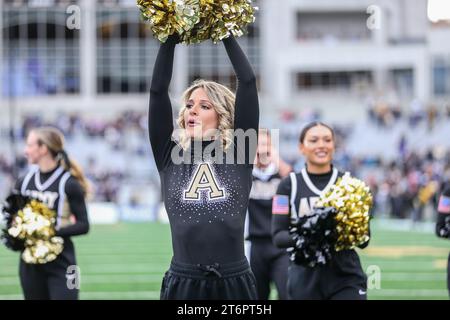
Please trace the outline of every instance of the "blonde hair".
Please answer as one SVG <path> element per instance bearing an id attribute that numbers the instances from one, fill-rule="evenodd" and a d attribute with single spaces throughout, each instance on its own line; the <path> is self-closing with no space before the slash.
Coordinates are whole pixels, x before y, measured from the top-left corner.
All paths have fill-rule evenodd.
<path id="1" fill-rule="evenodd" d="M 64 143 L 65 141 L 64 136 L 61 131 L 53 127 L 38 127 L 40 128 L 35 128 L 30 131 L 36 135 L 38 144 L 47 146 L 50 153 L 53 157 L 59 160 L 62 167 L 70 173 L 80 184 L 86 197 L 89 192 L 89 184 L 80 166 L 72 159 L 68 157 L 64 149 Z"/>
<path id="2" fill-rule="evenodd" d="M 191 95 L 196 89 L 201 88 L 204 90 L 218 115 L 218 130 L 220 134 L 220 139 L 225 150 L 233 144 L 233 135 L 230 129 L 234 129 L 235 98 L 235 94 L 227 87 L 216 82 L 200 79 L 195 81 L 194 81 L 190 87 L 186 89 L 182 96 L 182 101 L 183 105 L 180 110 L 177 121 L 178 127 L 185 129 L 184 116 L 186 109 L 186 105 Z M 185 149 L 188 147 L 190 138 L 184 133 L 182 133 L 179 140 L 180 145 Z"/>

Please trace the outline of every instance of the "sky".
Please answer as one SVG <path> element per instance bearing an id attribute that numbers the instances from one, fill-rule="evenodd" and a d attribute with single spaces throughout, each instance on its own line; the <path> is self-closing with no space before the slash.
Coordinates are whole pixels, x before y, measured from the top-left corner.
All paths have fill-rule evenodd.
<path id="1" fill-rule="evenodd" d="M 428 17 L 432 22 L 436 22 L 440 20 L 450 20 L 450 0 L 428 0 Z"/>

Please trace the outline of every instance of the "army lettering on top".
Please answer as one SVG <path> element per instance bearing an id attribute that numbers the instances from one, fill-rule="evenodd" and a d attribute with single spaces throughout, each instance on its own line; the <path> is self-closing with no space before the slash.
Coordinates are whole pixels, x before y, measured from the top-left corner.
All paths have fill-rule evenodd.
<path id="1" fill-rule="evenodd" d="M 292 219 L 312 214 L 312 209 L 322 194 L 327 192 L 336 181 L 339 175 L 338 169 L 333 168 L 331 176 L 328 181 L 324 181 L 320 181 L 322 189 L 321 189 L 312 182 L 305 168 L 303 168 L 299 174 L 290 173 L 291 187 L 290 201 L 291 217 Z M 323 187 L 324 182 L 327 184 Z M 301 193 L 297 191 L 301 189 Z"/>

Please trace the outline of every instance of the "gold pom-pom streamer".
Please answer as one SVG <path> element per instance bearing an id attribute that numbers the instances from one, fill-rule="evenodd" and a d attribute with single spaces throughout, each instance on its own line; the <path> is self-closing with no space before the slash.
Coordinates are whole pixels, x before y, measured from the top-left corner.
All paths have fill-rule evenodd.
<path id="1" fill-rule="evenodd" d="M 49 209 L 45 204 L 36 200 L 31 200 L 24 208 L 18 211 L 13 221 L 11 226 L 8 230 L 9 235 L 15 238 L 20 239 L 25 241 L 25 249 L 22 254 L 22 258 L 26 263 L 41 264 L 53 261 L 63 251 L 63 239 L 59 237 L 55 237 L 55 231 L 56 215 L 54 211 Z"/>
<path id="2" fill-rule="evenodd" d="M 347 172 L 343 177 L 339 178 L 337 182 L 320 198 L 316 204 L 317 207 L 334 207 L 339 211 L 335 217 L 337 224 L 336 229 L 338 237 L 334 250 L 339 251 L 347 249 L 352 249 L 363 244 L 369 240 L 369 222 L 370 218 L 369 211 L 373 202 L 372 196 L 369 189 L 364 182 L 358 179 L 352 177 Z"/>
<path id="3" fill-rule="evenodd" d="M 236 37 L 240 37 L 245 33 L 247 26 L 255 21 L 255 13 L 259 8 L 253 7 L 251 0 L 200 0 L 200 20 L 191 31 L 187 32 L 181 36 L 183 42 L 187 44 L 198 43 L 203 41 L 209 39 L 216 43 L 232 35 Z"/>
<path id="4" fill-rule="evenodd" d="M 138 0 L 137 3 L 144 20 L 149 21 L 154 36 L 162 42 L 165 42 L 168 36 L 177 33 L 183 43 L 188 44 L 198 43 L 208 39 L 210 39 L 215 43 L 228 37 L 232 34 L 236 37 L 242 36 L 245 32 L 247 25 L 254 22 L 255 18 L 255 11 L 259 9 L 252 6 L 252 0 Z"/>
<path id="5" fill-rule="evenodd" d="M 26 241 L 26 248 L 22 254 L 22 258 L 26 263 L 33 264 L 44 264 L 52 261 L 56 259 L 58 255 L 62 252 L 63 248 L 64 240 L 60 237 L 53 237 L 47 240 L 42 240 Z"/>
<path id="6" fill-rule="evenodd" d="M 180 35 L 192 29 L 195 24 L 199 22 L 200 10 L 199 0 L 138 0 L 137 3 L 139 9 L 144 20 L 150 22 L 150 27 L 155 37 L 161 42 L 165 42 L 170 35 L 177 33 Z"/>

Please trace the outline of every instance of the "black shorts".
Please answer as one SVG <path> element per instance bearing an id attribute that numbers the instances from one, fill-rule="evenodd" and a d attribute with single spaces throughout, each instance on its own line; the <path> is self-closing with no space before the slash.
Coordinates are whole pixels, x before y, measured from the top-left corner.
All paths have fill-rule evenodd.
<path id="1" fill-rule="evenodd" d="M 367 300 L 367 278 L 362 269 L 358 255 L 354 250 L 346 250 L 336 253 L 332 260 L 325 265 L 316 266 L 312 268 L 296 264 L 291 261 L 288 272 L 288 299 L 293 300 Z"/>
<path id="2" fill-rule="evenodd" d="M 172 261 L 169 269 L 165 274 L 162 283 L 160 298 L 162 300 L 256 300 L 257 296 L 255 279 L 247 260 L 243 260 L 231 263 L 221 264 L 216 263 L 211 265 L 189 264 Z"/>
<path id="3" fill-rule="evenodd" d="M 20 280 L 25 300 L 77 300 L 79 296 L 79 291 L 77 286 L 72 286 L 75 280 L 70 278 L 75 275 L 69 272 L 68 267 L 76 265 L 75 253 L 73 243 L 69 240 L 65 238 L 64 250 L 55 260 L 44 264 L 27 264 L 20 258 L 19 271 Z"/>

